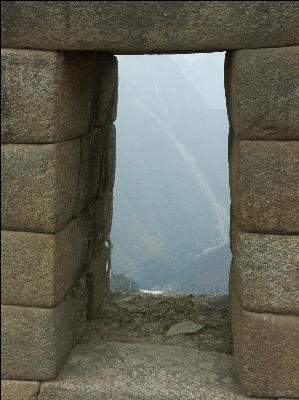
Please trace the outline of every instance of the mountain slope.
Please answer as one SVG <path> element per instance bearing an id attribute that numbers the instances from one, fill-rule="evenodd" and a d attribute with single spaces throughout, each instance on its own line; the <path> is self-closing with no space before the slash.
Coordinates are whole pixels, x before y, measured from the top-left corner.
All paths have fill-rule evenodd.
<path id="1" fill-rule="evenodd" d="M 144 289 L 177 288 L 179 283 L 198 266 L 199 256 L 207 249 L 227 245 L 229 220 L 228 209 L 229 202 L 227 164 L 227 122 L 225 110 L 212 110 L 207 108 L 203 99 L 184 76 L 180 68 L 170 56 L 120 56 L 119 61 L 120 76 L 119 105 L 117 124 L 117 158 L 116 181 L 114 195 L 114 217 L 111 236 L 113 243 L 112 264 L 114 272 L 126 274 Z M 218 259 L 216 268 L 222 268 Z"/>

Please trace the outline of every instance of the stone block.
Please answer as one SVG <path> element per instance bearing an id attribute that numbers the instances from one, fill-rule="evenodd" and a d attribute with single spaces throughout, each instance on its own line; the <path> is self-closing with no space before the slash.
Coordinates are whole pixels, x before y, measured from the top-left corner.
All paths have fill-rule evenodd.
<path id="1" fill-rule="evenodd" d="M 89 266 L 87 270 L 87 277 L 88 299 L 88 318 L 92 319 L 96 317 L 97 313 L 105 298 L 108 292 L 109 288 L 109 281 L 111 265 L 111 255 L 110 242 L 106 241 L 104 242 L 98 242 L 96 249 L 92 258 Z"/>
<path id="2" fill-rule="evenodd" d="M 252 49 L 236 51 L 227 53 L 225 64 L 225 77 L 228 112 L 231 126 L 236 136 L 241 139 L 270 140 L 284 140 L 299 139 L 298 94 L 298 87 L 299 81 L 298 77 L 299 47 L 283 47 L 285 48 Z"/>
<path id="3" fill-rule="evenodd" d="M 1 56 L 2 60 L 1 67 L 1 76 L 2 86 L 1 97 L 2 109 L 1 138 L 2 142 L 17 143 L 49 143 L 58 142 L 78 137 L 87 132 L 91 125 L 93 117 L 93 105 L 95 93 L 95 82 L 97 74 L 96 70 L 98 54 L 88 52 L 53 52 L 45 51 L 1 49 Z"/>
<path id="4" fill-rule="evenodd" d="M 58 306 L 53 309 L 49 309 L 25 307 L 2 305 L 1 310 L 2 314 L 1 318 L 2 330 L 2 379 L 28 380 L 54 380 L 65 361 L 72 347 L 73 343 L 74 310 L 72 300 L 68 295 Z"/>
<path id="5" fill-rule="evenodd" d="M 3 304 L 50 308 L 56 306 L 71 289 L 76 279 L 78 279 L 86 262 L 90 225 L 84 214 L 69 223 L 66 228 L 56 234 L 44 234 L 27 232 L 1 231 L 2 250 L 1 255 L 1 303 Z"/>
<path id="6" fill-rule="evenodd" d="M 90 260 L 94 252 L 99 241 L 105 242 L 106 241 L 108 242 L 111 229 L 113 213 L 113 192 L 107 192 L 92 202 L 89 206 L 90 232 L 90 238 L 89 242 L 88 255 L 87 259 Z"/>
<path id="7" fill-rule="evenodd" d="M 243 230 L 254 232 L 283 233 L 299 233 L 299 227 L 299 142 L 295 141 L 242 141 L 234 139 L 231 150 L 230 161 L 230 182 L 232 205 L 232 215 L 236 224 Z"/>
<path id="8" fill-rule="evenodd" d="M 117 113 L 118 87 L 118 62 L 116 57 L 111 55 L 105 54 L 99 55 L 99 60 L 97 72 L 97 88 L 98 92 L 97 99 L 98 101 L 96 106 L 95 117 L 95 126 L 103 126 L 108 124 L 112 124 L 116 119 Z"/>
<path id="9" fill-rule="evenodd" d="M 39 393 L 40 387 L 40 382 L 30 381 L 6 380 L 1 380 L 1 400 L 36 400 Z"/>
<path id="10" fill-rule="evenodd" d="M 103 145 L 104 139 L 104 128 L 99 128 L 88 133 L 80 139 L 81 143 L 80 168 L 76 208 L 74 214 L 75 215 L 79 215 L 82 210 L 93 200 L 96 198 L 99 191 L 100 181 L 102 172 L 102 159 L 104 155 Z"/>
<path id="11" fill-rule="evenodd" d="M 2 188 L 1 196 L 2 206 L 1 214 L 2 220 L 1 228 L 7 230 L 29 231 L 47 233 L 55 233 L 62 229 L 71 218 L 74 210 L 78 181 L 80 150 L 79 138 L 75 140 L 54 144 L 45 144 L 41 145 L 33 144 L 5 144 L 1 145 Z"/>
<path id="12" fill-rule="evenodd" d="M 236 291 L 240 300 L 242 307 L 250 311 L 289 314 L 294 314 L 299 315 L 299 239 L 298 235 L 278 235 L 249 233 L 238 231 L 232 235 L 233 247 L 233 277 Z"/>
<path id="13" fill-rule="evenodd" d="M 105 127 L 105 140 L 104 147 L 103 172 L 101 185 L 100 190 L 101 192 L 105 192 L 109 191 L 113 189 L 115 179 L 116 159 L 116 132 L 115 127 L 116 126 L 113 125 Z"/>
<path id="14" fill-rule="evenodd" d="M 234 285 L 231 279 L 230 284 L 230 311 L 231 315 L 234 345 L 234 357 L 237 370 L 241 383 L 245 392 L 248 396 L 263 397 L 281 397 L 294 398 L 298 397 L 299 391 L 299 366 L 298 362 L 299 356 L 299 316 L 264 313 L 258 313 L 247 311 L 241 306 L 235 291 Z"/>
<path id="15" fill-rule="evenodd" d="M 73 340 L 74 344 L 78 342 L 82 336 L 85 330 L 87 321 L 87 306 L 88 298 L 86 278 L 85 273 L 77 280 L 71 291 L 70 295 L 72 299 L 74 311 L 74 338 Z"/>
<path id="16" fill-rule="evenodd" d="M 54 3 L 46 1 L 37 2 L 33 1 L 2 1 L 2 32 L 1 39 L 2 47 L 11 48 L 30 48 L 52 50 L 95 50 L 112 54 L 184 53 L 238 49 L 291 46 L 298 43 L 298 2 L 280 1 L 207 1 L 134 1 L 100 2 L 96 2 L 58 1 Z"/>

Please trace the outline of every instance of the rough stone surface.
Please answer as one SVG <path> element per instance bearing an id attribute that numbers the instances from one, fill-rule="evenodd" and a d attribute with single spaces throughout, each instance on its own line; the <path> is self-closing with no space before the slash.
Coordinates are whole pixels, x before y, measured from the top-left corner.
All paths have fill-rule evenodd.
<path id="1" fill-rule="evenodd" d="M 287 140 L 299 138 L 298 98 L 299 94 L 298 89 L 299 80 L 298 75 L 299 47 L 284 47 L 286 48 L 270 49 L 244 50 L 227 53 L 225 64 L 227 106 L 231 126 L 236 136 L 241 139 L 276 140 Z"/>
<path id="2" fill-rule="evenodd" d="M 78 137 L 88 131 L 92 122 L 93 115 L 93 104 L 95 93 L 95 84 L 97 73 L 96 69 L 98 57 L 96 53 L 62 52 L 50 52 L 26 50 L 1 49 L 1 81 L 2 85 L 1 94 L 2 111 L 1 128 L 1 142 L 18 143 L 52 143 Z"/>
<path id="3" fill-rule="evenodd" d="M 55 233 L 63 228 L 71 218 L 74 208 L 78 181 L 79 161 L 80 152 L 79 139 L 55 144 L 34 145 L 25 144 L 2 144 L 1 149 L 1 162 L 2 170 L 1 174 L 2 184 L 1 198 L 2 204 L 1 215 L 2 219 L 1 228 L 7 230 L 30 231 L 48 233 Z"/>
<path id="4" fill-rule="evenodd" d="M 70 295 L 54 309 L 48 309 L 24 307 L 2 305 L 1 310 L 2 314 L 1 318 L 2 332 L 2 378 L 6 379 L 27 380 L 54 380 L 65 361 L 73 345 L 73 332 L 74 312 L 73 305 Z"/>
<path id="5" fill-rule="evenodd" d="M 103 129 L 97 129 L 88 133 L 81 138 L 81 144 L 80 167 L 78 188 L 76 209 L 75 210 L 74 215 L 78 215 L 91 201 L 95 199 L 99 191 L 100 179 L 102 172 L 102 157 L 104 156 L 103 147 Z"/>
<path id="6" fill-rule="evenodd" d="M 184 321 L 182 322 L 174 325 L 170 327 L 168 331 L 164 334 L 167 336 L 173 336 L 185 334 L 191 334 L 196 333 L 205 327 L 205 325 L 197 324 L 191 321 Z"/>
<path id="7" fill-rule="evenodd" d="M 94 126 L 103 126 L 108 124 L 112 124 L 116 119 L 117 113 L 118 89 L 118 62 L 116 57 L 111 55 L 105 54 L 101 54 L 99 57 L 99 62 L 97 74 L 98 80 L 97 84 L 98 96 L 95 113 L 95 119 Z"/>
<path id="8" fill-rule="evenodd" d="M 227 296 L 209 295 L 199 295 L 195 296 L 180 293 L 166 292 L 162 294 L 154 294 L 135 291 L 110 289 L 110 290 L 100 309 L 95 313 L 94 318 L 88 325 L 87 330 L 82 341 L 86 342 L 105 341 L 111 341 L 125 343 L 145 343 L 159 345 L 169 345 L 189 347 L 205 351 L 214 351 L 228 353 L 232 353 L 232 337 L 228 309 L 228 301 Z M 205 325 L 203 329 L 190 335 L 165 336 L 171 326 L 190 319 L 194 324 Z"/>
<path id="9" fill-rule="evenodd" d="M 36 400 L 39 392 L 40 386 L 40 382 L 29 381 L 7 380 L 1 380 L 1 400 Z"/>
<path id="10" fill-rule="evenodd" d="M 116 159 L 116 132 L 115 127 L 116 126 L 113 125 L 105 127 L 105 137 L 104 152 L 102 184 L 99 191 L 104 192 L 111 191 L 113 188 L 115 179 Z"/>
<path id="11" fill-rule="evenodd" d="M 82 216 L 71 221 L 66 228 L 56 234 L 45 234 L 25 232 L 1 231 L 2 250 L 1 255 L 1 304 L 17 305 L 48 308 L 56 306 L 69 291 L 80 274 L 86 261 L 89 232 L 89 225 L 87 220 Z"/>
<path id="12" fill-rule="evenodd" d="M 262 312 L 268 312 L 290 314 L 299 314 L 299 235 L 280 235 L 248 233 L 237 231 L 232 234 L 233 260 L 233 277 L 240 301 L 243 307 L 249 311 Z"/>
<path id="13" fill-rule="evenodd" d="M 96 249 L 92 258 L 90 264 L 87 269 L 87 279 L 88 301 L 88 318 L 95 318 L 96 314 L 103 302 L 108 292 L 109 288 L 109 281 L 111 265 L 111 255 L 110 242 L 105 241 L 103 242 L 98 242 Z"/>
<path id="14" fill-rule="evenodd" d="M 299 181 L 298 177 L 299 167 L 299 141 L 290 141 L 286 142 L 278 141 L 243 141 L 235 138 L 232 145 L 230 159 L 230 182 L 232 205 L 232 216 L 236 224 L 243 230 L 254 232 L 283 233 L 299 233 Z"/>
<path id="15" fill-rule="evenodd" d="M 76 343 L 80 340 L 86 328 L 87 318 L 87 307 L 88 297 L 86 277 L 84 273 L 78 280 L 73 287 L 70 294 L 73 302 L 74 314 L 74 338 L 73 342 Z"/>
<path id="16" fill-rule="evenodd" d="M 134 1 L 116 1 L 112 3 L 108 1 L 97 2 L 71 1 L 66 2 L 58 1 L 54 3 L 50 1 L 37 2 L 2 1 L 2 47 L 13 48 L 28 48 L 52 50 L 95 50 L 116 54 L 125 54 L 148 53 L 217 51 L 231 49 L 290 46 L 298 44 L 298 2 L 278 1 L 219 1 L 215 2 L 205 1 Z"/>
<path id="17" fill-rule="evenodd" d="M 142 343 L 136 344 L 90 342 L 77 345 L 56 381 L 52 383 L 42 383 L 39 400 L 92 400 L 96 399 L 115 400 L 122 400 L 126 399 L 143 400 L 149 399 L 158 400 L 217 400 L 250 400 L 242 392 L 235 378 L 231 356 L 219 353 L 200 351 L 177 346 L 171 346 L 151 345 Z"/>
<path id="18" fill-rule="evenodd" d="M 298 397 L 299 391 L 299 366 L 298 362 L 299 356 L 299 316 L 294 316 L 264 313 L 256 313 L 247 311 L 242 308 L 234 291 L 234 286 L 231 278 L 230 285 L 230 309 L 232 320 L 232 324 L 234 344 L 234 357 L 238 373 L 243 387 L 247 395 L 251 396 L 270 397 L 286 397 L 294 398 Z"/>

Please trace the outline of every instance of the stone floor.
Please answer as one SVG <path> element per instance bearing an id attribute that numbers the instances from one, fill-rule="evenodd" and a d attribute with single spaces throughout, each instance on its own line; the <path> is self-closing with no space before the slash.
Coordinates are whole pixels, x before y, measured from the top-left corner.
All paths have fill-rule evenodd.
<path id="1" fill-rule="evenodd" d="M 26 399 L 43 400 L 192 400 L 249 400 L 240 387 L 234 370 L 232 356 L 232 341 L 228 311 L 227 296 L 219 296 L 207 295 L 195 296 L 183 294 L 166 293 L 157 295 L 131 291 L 121 291 L 112 289 L 96 319 L 90 322 L 85 333 L 80 342 L 74 349 L 56 381 L 39 384 L 32 382 L 3 381 L 4 400 L 14 400 L 20 398 L 14 393 L 28 393 Z"/>
<path id="2" fill-rule="evenodd" d="M 249 399 L 242 392 L 234 372 L 231 353 L 232 343 L 228 312 L 227 296 L 215 296 L 207 295 L 197 296 L 168 293 L 159 295 L 147 294 L 140 292 L 111 290 L 97 318 L 90 323 L 84 336 L 81 341 L 72 352 L 68 361 L 56 381 L 42 384 L 38 398 L 40 400 L 119 400 L 133 399 L 174 400 L 242 400 Z M 185 332 L 174 336 L 168 336 L 169 329 L 184 321 L 193 324 L 188 332 L 188 324 L 184 324 Z M 199 324 L 200 330 L 194 332 L 194 324 Z"/>

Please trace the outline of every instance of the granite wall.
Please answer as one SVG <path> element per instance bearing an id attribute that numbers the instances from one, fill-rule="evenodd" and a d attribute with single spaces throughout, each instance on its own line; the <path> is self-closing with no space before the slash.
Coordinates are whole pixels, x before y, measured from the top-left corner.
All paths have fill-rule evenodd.
<path id="1" fill-rule="evenodd" d="M 72 348 L 84 331 L 86 320 L 94 317 L 108 291 L 110 267 L 110 241 L 115 163 L 115 126 L 117 99 L 117 60 L 112 54 L 180 53 L 228 50 L 225 63 L 225 83 L 230 126 L 229 149 L 231 201 L 231 246 L 233 258 L 230 280 L 230 298 L 236 368 L 245 392 L 250 396 L 284 398 L 299 398 L 299 205 L 298 58 L 298 3 L 283 1 L 220 2 L 190 1 L 98 2 L 2 1 L 2 15 L 2 129 L 1 140 L 2 162 L 2 298 L 2 383 L 4 400 L 37 399 L 40 381 L 54 380 Z"/>

